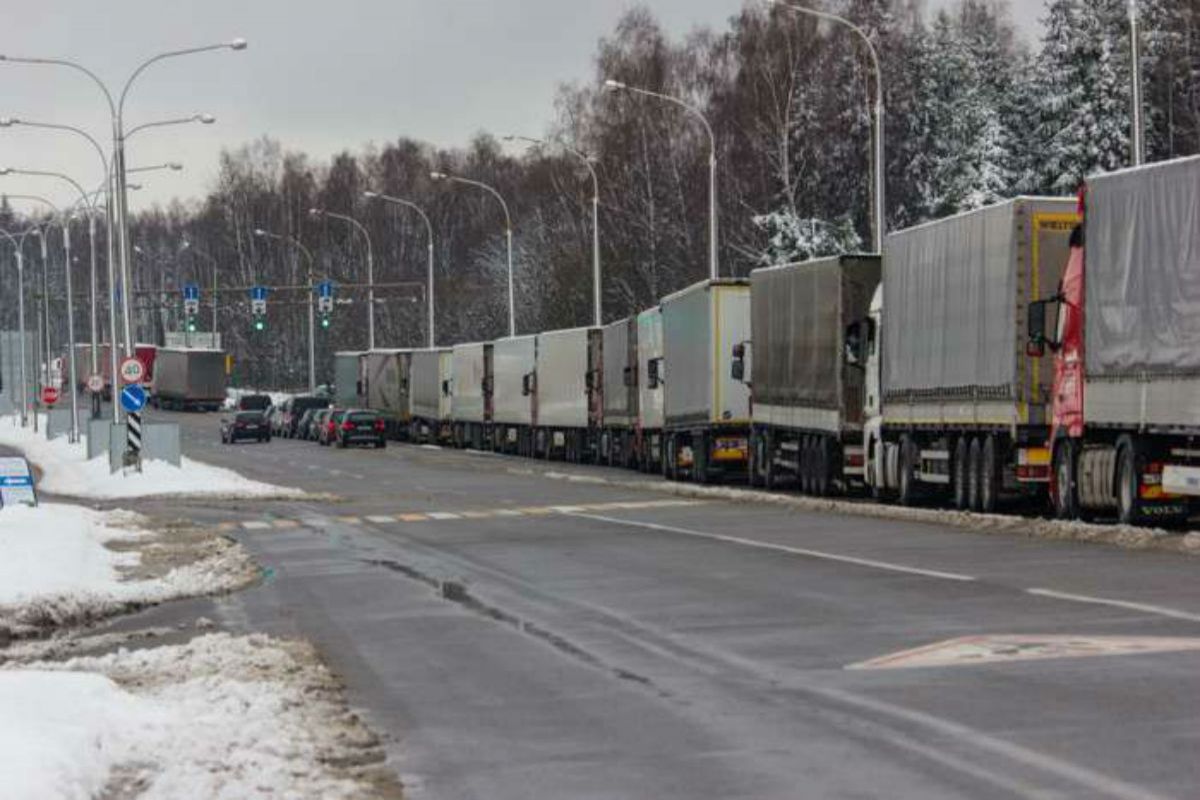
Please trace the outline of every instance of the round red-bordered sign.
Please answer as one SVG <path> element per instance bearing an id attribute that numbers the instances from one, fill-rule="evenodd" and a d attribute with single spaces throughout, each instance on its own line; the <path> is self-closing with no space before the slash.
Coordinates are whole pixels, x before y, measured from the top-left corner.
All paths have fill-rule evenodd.
<path id="1" fill-rule="evenodd" d="M 120 365 L 119 372 L 124 383 L 129 384 L 141 383 L 145 375 L 145 365 L 136 357 L 130 357 L 123 360 Z"/>
<path id="2" fill-rule="evenodd" d="M 60 392 L 58 388 L 49 386 L 42 388 L 41 398 L 43 403 L 48 406 L 52 406 L 56 404 L 60 397 Z"/>
<path id="3" fill-rule="evenodd" d="M 87 380 L 87 387 L 90 392 L 97 394 L 103 391 L 105 386 L 105 382 L 103 376 L 99 374 L 91 374 Z"/>

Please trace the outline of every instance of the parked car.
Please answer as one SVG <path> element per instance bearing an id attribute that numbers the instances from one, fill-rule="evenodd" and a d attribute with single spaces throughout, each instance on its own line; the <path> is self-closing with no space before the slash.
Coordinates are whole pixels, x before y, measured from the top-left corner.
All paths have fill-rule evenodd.
<path id="1" fill-rule="evenodd" d="M 222 442 L 226 444 L 234 444 L 241 440 L 254 440 L 260 442 L 269 442 L 271 437 L 266 417 L 262 411 L 241 411 L 229 417 L 223 418 L 221 422 L 221 432 Z"/>
<path id="2" fill-rule="evenodd" d="M 336 427 L 340 422 L 341 416 L 345 413 L 345 409 L 329 409 L 321 415 L 319 422 L 314 428 L 314 439 L 323 446 L 327 446 L 333 443 L 335 436 Z"/>
<path id="3" fill-rule="evenodd" d="M 342 448 L 355 444 L 370 445 L 380 449 L 386 447 L 386 421 L 375 411 L 355 409 L 343 412 L 335 418 L 334 434 L 336 446 Z"/>
<path id="4" fill-rule="evenodd" d="M 282 405 L 278 406 L 274 406 L 267 412 L 268 426 L 273 436 L 282 436 L 283 423 L 285 413 Z"/>
<path id="5" fill-rule="evenodd" d="M 265 394 L 251 394 L 240 397 L 235 408 L 239 411 L 268 411 L 272 405 L 272 400 L 270 396 Z"/>
<path id="6" fill-rule="evenodd" d="M 312 423 L 321 410 L 311 408 L 303 411 L 299 419 L 292 428 L 291 437 L 296 439 L 307 440 L 311 439 L 314 430 Z"/>
<path id="7" fill-rule="evenodd" d="M 309 396 L 299 396 L 290 398 L 284 402 L 284 418 L 282 423 L 283 435 L 287 437 L 304 438 L 298 431 L 299 425 L 306 411 L 327 408 L 332 404 L 328 398 Z"/>

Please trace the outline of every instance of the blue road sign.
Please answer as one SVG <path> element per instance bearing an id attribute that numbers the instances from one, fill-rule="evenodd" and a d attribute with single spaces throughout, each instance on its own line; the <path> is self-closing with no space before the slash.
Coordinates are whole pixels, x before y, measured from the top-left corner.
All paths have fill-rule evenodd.
<path id="1" fill-rule="evenodd" d="M 17 457 L 0 458 L 0 507 L 20 505 L 37 505 L 37 500 L 32 473 L 27 461 L 23 458 Z"/>
<path id="2" fill-rule="evenodd" d="M 147 398 L 145 389 L 140 384 L 132 384 L 124 387 L 120 395 L 120 400 L 122 408 L 128 413 L 136 413 L 142 410 L 146 404 Z"/>
<path id="3" fill-rule="evenodd" d="M 327 280 L 321 282 L 317 285 L 318 295 L 319 297 L 324 298 L 333 297 L 334 286 L 332 281 Z"/>
<path id="4" fill-rule="evenodd" d="M 268 288 L 263 286 L 253 286 L 250 290 L 251 299 L 255 301 L 266 301 L 268 293 Z"/>
<path id="5" fill-rule="evenodd" d="M 186 301 L 190 301 L 199 300 L 200 292 L 198 285 L 194 284 L 186 284 L 183 288 L 183 296 Z"/>

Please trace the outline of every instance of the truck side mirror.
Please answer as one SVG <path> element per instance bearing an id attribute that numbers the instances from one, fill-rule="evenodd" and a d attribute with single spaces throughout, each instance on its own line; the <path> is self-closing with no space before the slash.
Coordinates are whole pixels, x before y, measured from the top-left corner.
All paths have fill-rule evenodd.
<path id="1" fill-rule="evenodd" d="M 1045 355 L 1047 343 L 1047 339 L 1045 333 L 1047 300 L 1036 300 L 1028 304 L 1026 355 L 1030 357 L 1041 357 Z"/>
<path id="2" fill-rule="evenodd" d="M 531 375 L 527 374 L 522 377 L 522 395 L 527 396 L 531 393 L 530 380 L 530 376 Z"/>
<path id="3" fill-rule="evenodd" d="M 588 391 L 593 391 L 596 387 L 596 375 L 594 371 L 589 371 L 585 373 L 585 386 Z"/>
<path id="4" fill-rule="evenodd" d="M 658 388 L 661 382 L 661 378 L 659 372 L 659 359 L 649 359 L 647 362 L 647 385 L 649 389 L 653 390 Z"/>
<path id="5" fill-rule="evenodd" d="M 744 381 L 745 373 L 745 358 L 746 348 L 745 343 L 738 343 L 733 346 L 732 351 L 731 374 L 732 379 L 740 382 Z"/>
<path id="6" fill-rule="evenodd" d="M 522 393 L 525 397 L 536 393 L 537 384 L 536 381 L 536 372 L 532 372 L 524 375 L 522 379 Z"/>
<path id="7" fill-rule="evenodd" d="M 443 396 L 451 396 L 450 382 L 449 380 L 443 380 L 441 388 Z"/>
<path id="8" fill-rule="evenodd" d="M 864 321 L 860 320 L 850 324 L 845 328 L 844 343 L 844 352 L 845 362 L 849 366 L 861 369 L 865 368 L 866 359 L 867 335 L 868 327 Z"/>
<path id="9" fill-rule="evenodd" d="M 625 387 L 633 387 L 637 385 L 636 376 L 636 367 L 626 367 L 623 372 L 623 383 Z"/>

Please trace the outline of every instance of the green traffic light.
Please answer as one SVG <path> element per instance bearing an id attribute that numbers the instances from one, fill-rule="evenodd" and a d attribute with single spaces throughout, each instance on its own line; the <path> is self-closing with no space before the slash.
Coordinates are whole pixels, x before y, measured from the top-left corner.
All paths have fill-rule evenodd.
<path id="1" fill-rule="evenodd" d="M 321 317 L 321 327 L 325 329 L 329 329 L 331 322 L 329 317 Z"/>
<path id="2" fill-rule="evenodd" d="M 197 328 L 195 323 L 190 320 L 187 326 L 187 330 L 190 334 L 196 332 Z"/>
<path id="3" fill-rule="evenodd" d="M 261 331 L 265 330 L 266 325 L 264 320 L 260 319 L 256 319 L 254 323 L 254 329 L 257 331 Z"/>

